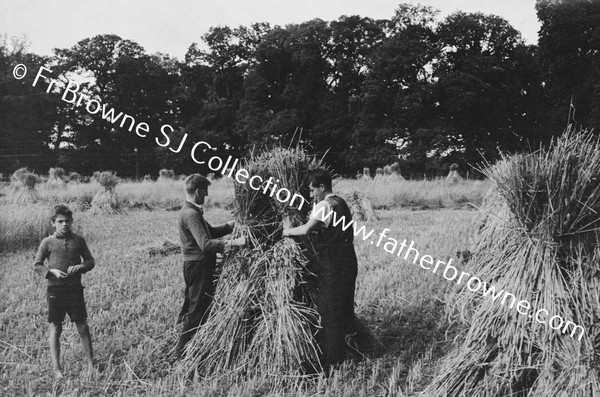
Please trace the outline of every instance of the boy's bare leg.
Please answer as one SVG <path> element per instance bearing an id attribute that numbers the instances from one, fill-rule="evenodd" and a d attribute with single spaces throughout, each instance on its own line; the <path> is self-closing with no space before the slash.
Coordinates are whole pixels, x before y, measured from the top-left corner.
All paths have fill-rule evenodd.
<path id="1" fill-rule="evenodd" d="M 54 376 L 59 379 L 63 377 L 62 369 L 60 363 L 60 338 L 62 331 L 62 323 L 49 323 L 49 336 L 50 350 L 52 358 Z"/>
<path id="2" fill-rule="evenodd" d="M 87 362 L 90 367 L 93 367 L 93 353 L 91 336 L 89 331 L 89 327 L 86 321 L 85 320 L 81 321 L 77 321 L 76 324 L 79 335 L 80 335 L 84 353 Z"/>

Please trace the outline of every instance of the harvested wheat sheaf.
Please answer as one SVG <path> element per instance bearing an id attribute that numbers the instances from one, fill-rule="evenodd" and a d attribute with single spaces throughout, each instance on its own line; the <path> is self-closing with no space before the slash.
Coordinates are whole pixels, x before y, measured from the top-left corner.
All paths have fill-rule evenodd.
<path id="1" fill-rule="evenodd" d="M 92 201 L 90 210 L 92 214 L 115 214 L 124 212 L 124 209 L 115 189 L 120 179 L 113 173 L 108 171 L 103 172 L 95 172 L 94 174 L 96 181 L 103 187 L 95 195 Z"/>
<path id="2" fill-rule="evenodd" d="M 233 252 L 224 259 L 213 304 L 208 318 L 188 345 L 183 365 L 189 371 L 198 370 L 206 376 L 221 374 L 226 371 L 260 372 L 274 374 L 296 373 L 303 366 L 320 367 L 318 355 L 319 351 L 313 334 L 319 320 L 314 305 L 313 267 L 315 262 L 308 240 L 298 241 L 280 238 L 283 225 L 296 226 L 304 222 L 310 206 L 304 205 L 302 209 L 292 208 L 259 191 L 252 189 L 246 184 L 234 183 L 237 221 L 243 225 L 235 231 L 235 235 L 245 235 L 252 245 Z M 293 149 L 278 148 L 259 154 L 252 153 L 250 159 L 241 166 L 252 175 L 259 175 L 266 181 L 270 176 L 279 180 L 278 185 L 308 197 L 307 180 L 309 173 L 322 164 L 306 154 L 300 147 Z"/>
<path id="3" fill-rule="evenodd" d="M 371 202 L 364 192 L 359 191 L 355 190 L 354 191 L 341 193 L 341 195 L 347 203 L 352 213 L 353 220 L 358 221 L 376 221 L 379 219 L 373 208 Z"/>
<path id="4" fill-rule="evenodd" d="M 546 149 L 531 154 L 509 156 L 484 172 L 494 184 L 492 194 L 488 199 L 475 246 L 475 252 L 469 263 L 472 268 L 465 270 L 501 290 L 514 294 L 517 302 L 526 299 L 531 305 L 533 315 L 538 308 L 549 311 L 546 320 L 555 315 L 572 322 L 568 328 L 553 329 L 509 307 L 510 298 L 505 306 L 462 287 L 452 299 L 450 315 L 463 322 L 466 328 L 462 338 L 452 351 L 442 360 L 435 378 L 421 395 L 426 396 L 526 396 L 531 397 L 562 396 L 600 396 L 599 366 L 596 359 L 600 353 L 600 317 L 598 292 L 600 288 L 600 202 L 600 141 L 592 133 L 567 131 Z M 575 324 L 582 326 L 586 330 L 575 329 Z"/>
<path id="5" fill-rule="evenodd" d="M 21 173 L 18 178 L 19 178 L 19 183 L 15 185 L 16 187 L 11 194 L 15 203 L 20 204 L 27 204 L 36 203 L 40 198 L 40 197 L 36 189 L 36 185 L 38 182 L 38 176 L 34 174 L 30 173 Z"/>
<path id="6" fill-rule="evenodd" d="M 44 185 L 47 190 L 63 190 L 67 188 L 67 185 L 65 179 L 65 173 L 64 169 L 58 167 L 56 168 L 50 168 L 48 178 Z"/>

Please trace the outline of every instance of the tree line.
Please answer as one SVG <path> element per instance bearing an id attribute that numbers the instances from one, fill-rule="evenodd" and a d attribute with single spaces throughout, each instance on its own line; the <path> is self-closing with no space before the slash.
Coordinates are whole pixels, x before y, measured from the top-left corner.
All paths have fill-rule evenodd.
<path id="1" fill-rule="evenodd" d="M 143 139 L 30 84 L 38 67 L 45 64 L 62 83 L 75 76 L 89 96 L 150 125 L 150 131 L 158 131 L 166 123 L 174 128 L 169 133 L 170 142 L 180 142 L 187 133 L 191 140 L 208 142 L 217 154 L 243 156 L 250 150 L 274 144 L 290 145 L 299 142 L 310 145 L 311 152 L 324 157 L 338 174 L 354 174 L 359 170 L 398 162 L 403 172 L 444 173 L 453 162 L 462 167 L 496 161 L 500 154 L 535 148 L 561 133 L 569 123 L 590 129 L 600 125 L 600 0 L 537 0 L 536 9 L 541 26 L 538 45 L 526 45 L 519 32 L 501 17 L 476 13 L 457 12 L 440 20 L 437 10 L 422 5 L 400 4 L 391 18 L 379 20 L 358 16 L 343 16 L 333 21 L 313 20 L 283 27 L 262 23 L 236 27 L 216 26 L 201 36 L 202 42 L 191 44 L 182 62 L 162 53 L 149 54 L 137 43 L 109 33 L 84 39 L 71 48 L 56 49 L 50 58 L 28 52 L 26 40 L 3 38 L 0 47 L 0 172 L 11 172 L 22 166 L 42 172 L 55 165 L 85 174 L 108 168 L 123 176 L 155 175 L 163 167 L 181 173 L 206 172 L 186 154 L 176 153 L 174 147 L 158 147 L 152 139 Z M 21 62 L 31 70 L 26 79 L 18 80 L 12 76 L 13 67 Z"/>

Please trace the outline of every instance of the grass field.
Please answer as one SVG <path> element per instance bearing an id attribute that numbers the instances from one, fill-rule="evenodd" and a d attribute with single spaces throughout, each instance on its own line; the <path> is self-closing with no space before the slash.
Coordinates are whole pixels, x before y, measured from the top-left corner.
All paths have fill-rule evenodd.
<path id="1" fill-rule="evenodd" d="M 328 378 L 275 378 L 266 374 L 251 378 L 225 375 L 221 378 L 200 379 L 189 385 L 176 367 L 165 362 L 164 351 L 175 342 L 175 322 L 183 297 L 183 283 L 180 254 L 152 257 L 138 249 L 170 239 L 177 242 L 177 213 L 172 211 L 180 201 L 181 183 L 127 183 L 119 184 L 117 191 L 126 203 L 126 214 L 94 216 L 87 213 L 85 204 L 99 187 L 91 185 L 71 186 L 59 194 L 41 191 L 42 203 L 25 207 L 12 204 L 8 194 L 0 200 L 0 395 L 76 395 L 81 396 L 130 395 L 249 395 L 401 396 L 414 394 L 427 383 L 436 359 L 449 344 L 444 313 L 445 294 L 450 286 L 446 280 L 387 253 L 381 248 L 356 240 L 359 268 L 356 296 L 357 314 L 373 331 L 385 347 L 384 351 L 359 363 L 347 363 Z M 82 370 L 82 353 L 75 327 L 67 324 L 62 337 L 62 358 L 67 378 L 55 383 L 51 375 L 46 321 L 45 282 L 32 271 L 33 258 L 40 239 L 49 232 L 44 216 L 50 203 L 64 201 L 76 207 L 75 230 L 84 235 L 98 266 L 83 279 L 96 360 L 105 368 L 98 374 Z M 340 181 L 337 186 L 340 191 L 351 189 L 364 190 L 377 210 L 379 221 L 366 224 L 377 232 L 386 227 L 391 229 L 388 235 L 397 239 L 414 240 L 418 251 L 442 260 L 455 256 L 456 250 L 467 247 L 476 214 L 468 203 L 479 205 L 489 185 L 485 182 L 465 182 L 449 187 L 440 181 L 377 185 L 373 182 Z M 217 223 L 230 219 L 232 195 L 228 181 L 218 181 L 210 187 L 206 216 L 209 221 Z M 135 202 L 145 202 L 152 211 L 136 209 Z"/>

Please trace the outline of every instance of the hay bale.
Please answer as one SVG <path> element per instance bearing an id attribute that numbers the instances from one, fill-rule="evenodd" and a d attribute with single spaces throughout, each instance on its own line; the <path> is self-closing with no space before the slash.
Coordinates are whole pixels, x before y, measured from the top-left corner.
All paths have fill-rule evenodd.
<path id="1" fill-rule="evenodd" d="M 526 300 L 533 308 L 523 314 L 508 307 L 513 298 L 508 298 L 505 305 L 464 288 L 458 289 L 448 310 L 467 327 L 459 343 L 440 363 L 437 375 L 421 395 L 468 396 L 498 396 L 519 395 L 531 397 L 560 396 L 597 396 L 600 389 L 597 364 L 594 358 L 600 356 L 598 294 L 600 286 L 600 235 L 600 140 L 591 133 L 567 131 L 547 148 L 531 154 L 508 157 L 483 173 L 495 184 L 490 205 L 496 207 L 495 213 L 485 214 L 486 221 L 479 233 L 475 251 L 469 262 L 472 267 L 466 270 L 499 289 L 516 295 L 516 301 Z M 539 308 L 547 310 L 546 322 L 555 315 L 573 323 L 567 328 L 561 327 L 556 330 L 533 319 Z"/>
<path id="2" fill-rule="evenodd" d="M 391 172 L 392 180 L 404 181 L 405 179 L 401 174 L 400 167 L 398 163 L 394 163 L 389 167 L 391 168 Z"/>
<path id="3" fill-rule="evenodd" d="M 144 182 L 152 182 L 153 180 L 150 174 L 148 174 L 144 176 L 143 181 Z"/>
<path id="4" fill-rule="evenodd" d="M 102 172 L 100 171 L 95 171 L 90 179 L 92 181 L 98 182 L 99 179 Z"/>
<path id="5" fill-rule="evenodd" d="M 319 368 L 319 351 L 313 333 L 319 320 L 315 308 L 313 275 L 316 258 L 307 240 L 280 239 L 283 226 L 296 226 L 302 224 L 310 209 L 306 204 L 300 211 L 244 184 L 234 182 L 236 213 L 237 221 L 245 226 L 233 233 L 237 236 L 244 233 L 252 245 L 231 253 L 225 257 L 209 317 L 186 348 L 183 365 L 189 372 L 198 369 L 204 376 L 221 375 L 225 371 L 244 371 L 248 373 L 267 373 L 279 375 L 295 373 L 303 366 Z M 272 176 L 278 186 L 304 195 L 307 200 L 309 195 L 307 180 L 310 172 L 321 165 L 319 161 L 313 159 L 299 147 L 292 149 L 277 148 L 260 154 L 253 153 L 251 158 L 242 166 L 252 175 L 259 175 L 265 180 Z"/>
<path id="6" fill-rule="evenodd" d="M 71 172 L 68 177 L 68 182 L 70 183 L 79 184 L 83 179 L 81 175 L 79 173 L 75 172 Z"/>
<path id="7" fill-rule="evenodd" d="M 175 179 L 175 174 L 173 170 L 163 169 L 162 168 L 159 172 L 159 176 L 157 181 L 161 182 L 164 181 L 170 181 Z"/>
<path id="8" fill-rule="evenodd" d="M 64 169 L 59 167 L 55 168 L 49 168 L 49 175 L 47 180 L 44 185 L 46 190 L 64 190 L 67 188 L 67 184 L 65 180 L 65 173 Z"/>
<path id="9" fill-rule="evenodd" d="M 363 174 L 362 179 L 364 180 L 368 180 L 368 181 L 372 180 L 369 168 L 368 167 L 364 167 L 363 170 Z"/>
<path id="10" fill-rule="evenodd" d="M 24 186 L 24 179 L 25 175 L 30 174 L 32 173 L 28 170 L 29 169 L 22 167 L 24 168 L 17 169 L 11 176 L 9 188 L 13 192 L 18 190 Z"/>
<path id="11" fill-rule="evenodd" d="M 119 181 L 119 178 L 113 173 L 109 171 L 103 171 L 105 172 L 94 173 L 94 176 L 97 181 L 102 187 L 95 195 L 91 203 L 91 212 L 94 214 L 115 214 L 124 212 L 124 209 L 116 192 L 115 188 Z"/>
<path id="12" fill-rule="evenodd" d="M 450 165 L 450 168 L 449 173 L 446 178 L 446 182 L 452 184 L 462 181 L 462 177 L 459 175 L 458 170 L 458 164 L 454 163 Z"/>
<path id="13" fill-rule="evenodd" d="M 377 168 L 376 169 L 376 174 L 374 178 L 374 180 L 380 180 L 384 178 L 384 173 L 383 168 L 379 167 Z"/>
<path id="14" fill-rule="evenodd" d="M 13 201 L 18 204 L 29 204 L 37 202 L 40 198 L 40 197 L 36 189 L 36 185 L 39 180 L 35 174 L 31 173 L 20 173 L 18 176 L 18 185 L 9 193 Z"/>
<path id="15" fill-rule="evenodd" d="M 367 196 L 363 192 L 356 190 L 342 194 L 352 213 L 353 220 L 362 221 L 375 221 L 379 220 L 379 219 L 374 210 L 370 201 Z"/>
<path id="16" fill-rule="evenodd" d="M 389 176 L 392 175 L 392 167 L 389 165 L 387 165 L 383 167 L 383 172 L 385 176 Z"/>

